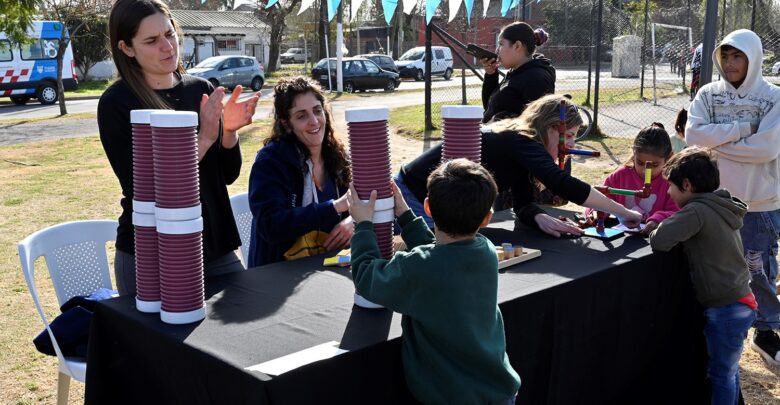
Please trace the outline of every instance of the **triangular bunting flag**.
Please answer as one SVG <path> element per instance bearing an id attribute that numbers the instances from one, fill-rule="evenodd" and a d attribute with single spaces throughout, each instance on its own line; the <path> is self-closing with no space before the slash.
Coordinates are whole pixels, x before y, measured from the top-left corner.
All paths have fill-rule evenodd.
<path id="1" fill-rule="evenodd" d="M 470 25 L 470 16 L 472 12 L 474 0 L 464 0 L 464 2 L 466 10 L 468 24 Z M 488 0 L 484 0 L 486 1 Z"/>
<path id="2" fill-rule="evenodd" d="M 389 25 L 392 19 L 398 4 L 398 0 L 382 0 L 382 4 L 385 20 L 388 25 Z"/>
<path id="3" fill-rule="evenodd" d="M 501 15 L 502 17 L 506 17 L 506 15 L 509 9 L 512 2 L 512 0 L 502 0 L 501 9 Z"/>
<path id="4" fill-rule="evenodd" d="M 302 0 L 301 5 L 301 7 L 298 13 L 299 16 L 301 14 L 312 6 L 314 2 L 314 0 Z"/>
<path id="5" fill-rule="evenodd" d="M 411 14 L 412 10 L 413 10 L 417 3 L 417 1 L 415 0 L 403 0 L 403 12 L 408 15 Z"/>
<path id="6" fill-rule="evenodd" d="M 457 15 L 459 9 L 462 2 L 462 0 L 450 0 L 448 1 L 449 9 L 449 18 L 448 22 L 452 22 L 452 21 Z"/>
<path id="7" fill-rule="evenodd" d="M 277 0 L 270 0 L 266 6 L 265 8 L 267 9 L 271 7 L 277 3 L 279 1 Z"/>
<path id="8" fill-rule="evenodd" d="M 341 2 L 341 0 L 327 0 L 328 10 L 328 21 L 331 22 L 333 18 L 338 10 L 338 8 Z"/>
<path id="9" fill-rule="evenodd" d="M 426 24 L 430 24 L 432 18 L 435 14 L 435 12 L 439 5 L 441 0 L 426 0 L 425 5 L 426 3 Z"/>
<path id="10" fill-rule="evenodd" d="M 358 12 L 363 0 L 351 0 L 351 8 L 352 16 L 351 16 L 353 21 L 357 18 Z"/>

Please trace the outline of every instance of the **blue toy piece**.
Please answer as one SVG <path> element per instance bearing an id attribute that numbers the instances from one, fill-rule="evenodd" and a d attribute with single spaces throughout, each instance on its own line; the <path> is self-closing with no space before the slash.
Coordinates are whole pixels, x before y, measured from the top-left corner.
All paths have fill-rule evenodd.
<path id="1" fill-rule="evenodd" d="M 588 236 L 597 238 L 605 240 L 610 240 L 614 239 L 623 235 L 624 233 L 623 231 L 610 228 L 605 228 L 602 232 L 598 232 L 595 227 L 589 227 L 584 229 L 584 236 Z"/>

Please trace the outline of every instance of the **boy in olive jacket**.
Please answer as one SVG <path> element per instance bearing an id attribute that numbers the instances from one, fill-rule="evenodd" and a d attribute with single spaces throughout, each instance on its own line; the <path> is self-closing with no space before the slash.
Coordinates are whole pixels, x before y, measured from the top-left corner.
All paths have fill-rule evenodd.
<path id="1" fill-rule="evenodd" d="M 670 184 L 668 193 L 681 209 L 661 223 L 650 235 L 650 243 L 654 250 L 668 251 L 680 242 L 686 255 L 697 299 L 703 306 L 706 320 L 704 331 L 709 356 L 708 373 L 712 387 L 712 403 L 734 404 L 740 393 L 739 370 L 739 361 L 746 336 L 756 317 L 757 304 L 749 285 L 750 275 L 744 258 L 740 230 L 747 208 L 746 204 L 723 189 L 715 191 L 719 186 L 719 174 L 714 152 L 703 148 L 693 146 L 675 155 L 665 164 L 664 173 Z"/>
<path id="2" fill-rule="evenodd" d="M 395 212 L 402 229 L 402 236 L 409 250 L 398 252 L 388 261 L 381 257 L 372 223 L 376 192 L 372 192 L 369 204 L 361 203 L 353 187 L 350 192 L 350 212 L 357 224 L 352 240 L 352 273 L 357 292 L 365 298 L 402 314 L 402 356 L 407 384 L 416 399 L 427 404 L 513 404 L 521 381 L 511 366 L 507 357 L 502 316 L 497 304 L 498 264 L 494 245 L 477 231 L 488 224 L 492 216 L 491 207 L 497 193 L 497 187 L 490 173 L 478 164 L 461 158 L 444 163 L 430 175 L 424 209 L 436 223 L 435 238 L 421 217 L 415 217 L 394 184 Z"/>

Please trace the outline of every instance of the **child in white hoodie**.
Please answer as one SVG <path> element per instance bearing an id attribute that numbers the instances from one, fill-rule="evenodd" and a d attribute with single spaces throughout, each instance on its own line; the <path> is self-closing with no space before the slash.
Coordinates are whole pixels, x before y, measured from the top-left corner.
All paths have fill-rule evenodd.
<path id="1" fill-rule="evenodd" d="M 776 332 L 780 326 L 780 304 L 775 285 L 778 274 L 778 265 L 775 257 L 778 251 L 777 241 L 780 230 L 780 127 L 780 88 L 764 80 L 761 73 L 762 49 L 761 40 L 754 32 L 742 29 L 728 34 L 713 52 L 712 59 L 722 78 L 701 88 L 691 104 L 684 137 L 688 144 L 710 147 L 718 152 L 721 186 L 748 204 L 748 212 L 744 218 L 741 234 L 745 257 L 751 274 L 751 287 L 758 303 L 758 315 L 755 324 L 756 332 L 750 345 L 771 364 L 780 366 L 780 338 Z"/>

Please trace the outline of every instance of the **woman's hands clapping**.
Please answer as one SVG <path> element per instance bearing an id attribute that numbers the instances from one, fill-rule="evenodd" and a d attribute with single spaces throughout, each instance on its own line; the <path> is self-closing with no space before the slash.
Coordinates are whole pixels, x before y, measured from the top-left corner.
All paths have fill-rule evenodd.
<path id="1" fill-rule="evenodd" d="M 224 131 L 227 133 L 236 131 L 242 127 L 251 123 L 259 100 L 261 96 L 261 92 L 257 92 L 246 99 L 239 101 L 237 100 L 243 89 L 241 85 L 237 85 L 234 90 L 230 98 L 224 107 Z"/>
<path id="2" fill-rule="evenodd" d="M 239 84 L 234 89 L 228 101 L 223 105 L 225 90 L 222 86 L 215 89 L 211 95 L 202 94 L 199 117 L 200 121 L 199 138 L 199 159 L 203 157 L 208 149 L 219 139 L 219 126 L 224 113 L 223 139 L 222 143 L 225 148 L 233 148 L 238 141 L 236 131 L 241 128 L 251 123 L 261 94 L 258 92 L 244 100 L 237 101 L 243 89 Z"/>

